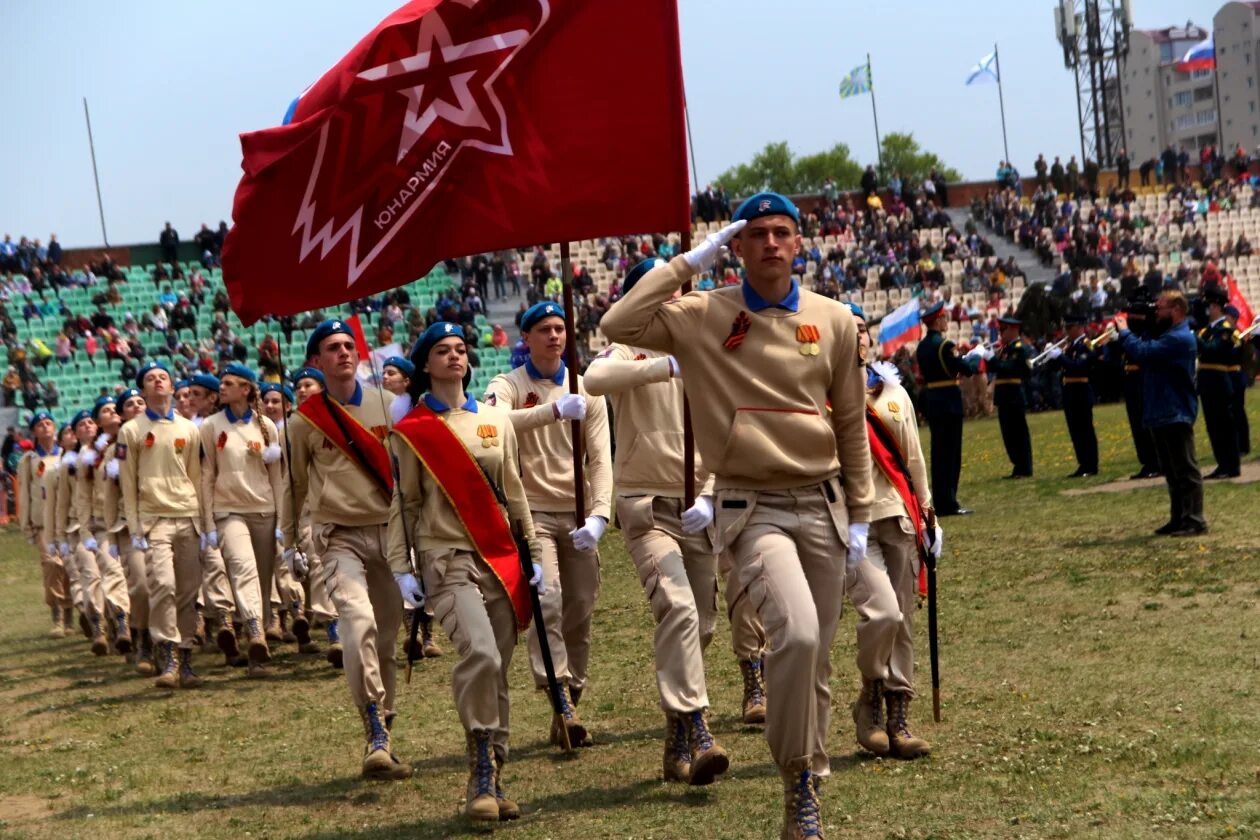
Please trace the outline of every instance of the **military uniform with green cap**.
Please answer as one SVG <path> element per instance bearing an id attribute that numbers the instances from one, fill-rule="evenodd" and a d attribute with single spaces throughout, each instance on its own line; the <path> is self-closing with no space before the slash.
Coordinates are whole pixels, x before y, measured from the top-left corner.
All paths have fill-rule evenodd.
<path id="1" fill-rule="evenodd" d="M 1223 308 L 1228 302 L 1228 295 L 1222 287 L 1214 284 L 1203 292 L 1204 301 L 1214 308 L 1215 318 L 1197 332 L 1198 357 L 1197 388 L 1203 412 L 1204 424 L 1217 465 L 1205 478 L 1212 479 L 1237 477 L 1240 473 L 1240 453 L 1238 432 L 1234 414 L 1235 373 L 1241 369 L 1242 354 L 1239 333 L 1233 321 L 1224 313 Z"/>
<path id="2" fill-rule="evenodd" d="M 1063 410 L 1079 468 L 1069 477 L 1087 477 L 1097 474 L 1099 466 L 1098 443 L 1093 421 L 1094 394 L 1090 377 L 1102 354 L 1102 350 L 1090 347 L 1083 330 L 1059 353 L 1052 353 L 1062 370 L 1062 388 Z M 1086 320 L 1083 316 L 1070 316 L 1064 320 L 1069 327 L 1084 327 Z"/>
<path id="3" fill-rule="evenodd" d="M 1018 333 L 1023 324 L 1019 319 L 1004 316 L 998 319 L 1004 335 L 1002 345 L 988 365 L 988 369 L 994 376 L 994 403 L 998 410 L 999 424 L 1006 452 L 1012 465 L 1012 473 L 1006 478 L 1017 479 L 1031 477 L 1033 473 L 1033 460 L 1031 440 L 1026 417 L 1025 387 L 1031 373 L 1030 363 L 1032 355 L 1031 349 Z"/>
<path id="4" fill-rule="evenodd" d="M 921 318 L 928 327 L 927 335 L 920 341 L 916 350 L 916 360 L 925 384 L 922 393 L 922 409 L 931 430 L 931 484 L 938 515 L 946 516 L 972 513 L 959 504 L 957 493 L 961 469 L 964 410 L 959 376 L 976 375 L 985 351 L 979 344 L 964 356 L 959 356 L 953 342 L 947 339 L 939 329 L 934 328 L 945 310 L 943 301 L 938 301 L 923 311 Z"/>
<path id="5" fill-rule="evenodd" d="M 44 477 L 51 471 L 55 471 L 60 460 L 61 450 L 56 441 L 56 422 L 47 411 L 36 411 L 29 420 L 28 428 L 35 440 L 32 449 L 23 455 L 17 466 L 18 515 L 23 535 L 38 552 L 43 582 L 44 602 L 50 609 L 52 617 L 52 638 L 63 638 L 69 626 L 72 607 L 69 590 L 69 582 L 64 563 L 45 537 L 44 516 L 45 492 Z M 39 439 L 46 434 L 48 439 L 47 449 Z"/>
<path id="6" fill-rule="evenodd" d="M 847 570 L 863 562 L 872 499 L 871 462 L 864 417 L 865 380 L 855 319 L 844 305 L 799 287 L 791 273 L 791 261 L 800 248 L 799 213 L 787 197 L 764 192 L 747 199 L 736 212 L 734 223 L 711 235 L 695 249 L 650 272 L 601 319 L 601 328 L 612 341 L 673 354 L 680 363 L 702 462 L 715 475 L 716 549 L 732 551 L 737 597 L 751 600 L 766 629 L 767 738 L 784 790 L 783 839 L 821 836 L 819 782 L 831 771 L 826 746 L 830 717 L 830 652 L 846 592 Z M 749 276 L 741 286 L 692 293 L 670 302 L 683 283 L 710 267 L 724 245 L 738 234 L 736 246 Z"/>

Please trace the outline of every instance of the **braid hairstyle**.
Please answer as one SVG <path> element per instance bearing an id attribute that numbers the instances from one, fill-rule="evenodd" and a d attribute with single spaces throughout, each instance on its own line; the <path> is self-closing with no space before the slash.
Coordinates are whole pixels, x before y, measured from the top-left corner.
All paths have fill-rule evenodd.
<path id="1" fill-rule="evenodd" d="M 247 402 L 253 412 L 255 422 L 264 441 L 264 446 L 270 446 L 273 442 L 266 427 L 262 422 L 263 418 L 261 395 L 260 390 L 255 382 L 250 384 L 250 394 L 247 398 Z"/>

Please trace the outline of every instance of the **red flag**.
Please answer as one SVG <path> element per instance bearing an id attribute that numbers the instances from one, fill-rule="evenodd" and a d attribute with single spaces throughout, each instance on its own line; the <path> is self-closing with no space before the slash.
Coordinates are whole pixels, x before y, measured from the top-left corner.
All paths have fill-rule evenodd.
<path id="1" fill-rule="evenodd" d="M 286 125 L 242 135 L 244 177 L 238 187 L 222 266 L 234 309 L 247 325 L 267 313 L 286 314 L 335 304 L 412 281 L 441 259 L 527 244 L 686 228 L 690 221 L 676 0 L 501 0 L 487 4 L 459 0 L 414 0 L 389 16 L 297 100 Z"/>
<path id="2" fill-rule="evenodd" d="M 354 335 L 356 347 L 361 363 L 371 363 L 371 354 L 364 330 L 359 315 L 356 314 L 345 320 L 351 328 Z"/>
<path id="3" fill-rule="evenodd" d="M 1233 277 L 1228 276 L 1228 302 L 1238 310 L 1235 326 L 1238 330 L 1245 330 L 1250 326 L 1254 318 L 1254 314 L 1238 287 Z"/>

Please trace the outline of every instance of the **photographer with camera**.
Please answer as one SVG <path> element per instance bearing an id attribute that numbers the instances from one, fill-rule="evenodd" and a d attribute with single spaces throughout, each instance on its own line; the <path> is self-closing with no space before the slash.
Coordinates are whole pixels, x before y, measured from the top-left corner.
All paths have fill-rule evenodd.
<path id="1" fill-rule="evenodd" d="M 1140 466 L 1138 472 L 1130 476 L 1131 480 L 1161 477 L 1154 440 L 1150 430 L 1143 425 L 1144 401 L 1144 383 L 1143 368 L 1136 358 L 1117 343 L 1115 347 L 1123 362 L 1124 376 L 1124 397 L 1128 422 Z M 1145 287 L 1139 287 L 1132 295 L 1124 311 L 1130 331 L 1140 338 L 1147 336 L 1155 318 L 1154 298 Z"/>

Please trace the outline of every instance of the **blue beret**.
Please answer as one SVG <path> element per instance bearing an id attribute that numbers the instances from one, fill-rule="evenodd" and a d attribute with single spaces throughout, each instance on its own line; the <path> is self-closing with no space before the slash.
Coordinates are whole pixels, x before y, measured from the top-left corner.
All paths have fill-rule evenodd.
<path id="1" fill-rule="evenodd" d="M 798 210 L 791 200 L 780 194 L 773 192 L 762 192 L 751 196 L 741 203 L 732 218 L 732 222 L 741 220 L 748 221 L 765 216 L 774 215 L 786 215 L 799 225 L 800 218 Z"/>
<path id="2" fill-rule="evenodd" d="M 292 380 L 295 386 L 301 380 L 305 378 L 309 378 L 318 382 L 321 387 L 325 387 L 326 383 L 322 372 L 315 368 L 311 367 L 304 367 L 293 373 Z"/>
<path id="3" fill-rule="evenodd" d="M 523 314 L 520 326 L 521 332 L 527 332 L 540 321 L 548 317 L 564 317 L 564 311 L 560 305 L 552 301 L 543 301 L 532 306 Z"/>
<path id="4" fill-rule="evenodd" d="M 944 301 L 939 301 L 925 308 L 921 314 L 921 320 L 927 320 L 939 314 L 944 308 Z"/>
<path id="5" fill-rule="evenodd" d="M 143 388 L 144 376 L 149 372 L 155 370 L 161 370 L 167 373 L 168 377 L 171 376 L 171 371 L 164 363 L 157 361 L 150 361 L 139 368 L 137 372 L 135 381 L 137 388 Z"/>
<path id="6" fill-rule="evenodd" d="M 201 387 L 213 393 L 218 393 L 220 386 L 218 378 L 211 374 L 205 373 L 198 373 L 191 376 L 190 385 Z"/>
<path id="7" fill-rule="evenodd" d="M 410 354 L 411 361 L 414 366 L 414 374 L 410 377 L 412 385 L 411 392 L 426 391 L 430 388 L 430 378 L 423 368 L 433 347 L 444 339 L 452 337 L 466 338 L 460 325 L 449 322 L 436 322 L 425 330 L 414 344 Z M 470 383 L 472 370 L 470 365 L 464 377 L 465 387 Z"/>
<path id="8" fill-rule="evenodd" d="M 187 379 L 181 379 L 174 382 L 173 389 L 175 391 L 183 390 L 191 386 L 191 382 Z"/>
<path id="9" fill-rule="evenodd" d="M 244 379 L 252 383 L 257 383 L 257 374 L 249 367 L 239 363 L 233 362 L 225 366 L 220 372 L 220 376 L 230 375 Z"/>
<path id="10" fill-rule="evenodd" d="M 295 400 L 295 396 L 291 387 L 287 384 L 273 383 L 268 382 L 260 384 L 260 395 L 264 395 L 273 391 L 281 394 L 283 398 L 291 403 Z"/>
<path id="11" fill-rule="evenodd" d="M 1007 326 L 1022 327 L 1022 321 L 1018 318 L 1007 316 L 1003 316 L 998 318 L 999 325 Z"/>
<path id="12" fill-rule="evenodd" d="M 863 308 L 859 305 L 850 301 L 846 301 L 845 304 L 850 310 L 855 317 L 860 318 L 864 321 L 867 319 Z"/>
<path id="13" fill-rule="evenodd" d="M 339 319 L 328 319 L 318 324 L 309 337 L 306 348 L 306 359 L 319 353 L 319 345 L 325 338 L 337 334 L 342 334 L 354 336 L 354 332 L 348 323 Z"/>
<path id="14" fill-rule="evenodd" d="M 117 395 L 114 400 L 116 410 L 121 412 L 122 409 L 127 400 L 133 397 L 142 396 L 141 392 L 134 388 L 129 388 Z"/>
<path id="15" fill-rule="evenodd" d="M 396 368 L 405 376 L 409 378 L 413 377 L 415 372 L 415 365 L 410 361 L 400 356 L 391 356 L 384 361 L 383 367 L 392 366 Z"/>
<path id="16" fill-rule="evenodd" d="M 41 410 L 34 413 L 29 420 L 28 425 L 28 429 L 33 431 L 35 425 L 44 420 L 52 421 L 55 425 L 56 421 L 48 411 Z"/>
<path id="17" fill-rule="evenodd" d="M 97 398 L 91 410 L 91 415 L 94 420 L 98 417 L 100 411 L 105 405 L 113 406 L 115 402 L 114 398 L 109 396 L 102 396 Z"/>
<path id="18" fill-rule="evenodd" d="M 84 420 L 89 420 L 93 419 L 92 411 L 85 409 L 76 413 L 73 417 L 70 423 L 71 429 L 75 428 L 78 424 Z"/>
<path id="19" fill-rule="evenodd" d="M 641 261 L 628 271 L 622 284 L 622 292 L 623 296 L 629 293 L 635 284 L 654 267 L 665 264 L 665 261 L 658 258 L 653 259 L 649 258 Z"/>

